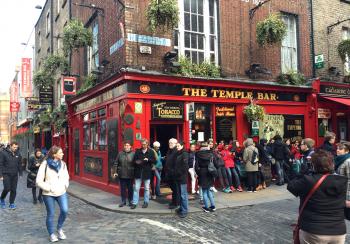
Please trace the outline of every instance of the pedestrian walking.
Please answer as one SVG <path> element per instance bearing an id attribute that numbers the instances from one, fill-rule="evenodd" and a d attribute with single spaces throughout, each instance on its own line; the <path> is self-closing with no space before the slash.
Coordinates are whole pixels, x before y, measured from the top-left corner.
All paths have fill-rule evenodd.
<path id="1" fill-rule="evenodd" d="M 202 142 L 201 145 L 200 150 L 195 154 L 196 160 L 195 169 L 198 176 L 198 183 L 202 190 L 203 196 L 204 205 L 201 209 L 205 212 L 213 212 L 216 210 L 214 198 L 213 193 L 210 189 L 214 184 L 214 175 L 212 175 L 209 171 L 208 167 L 210 163 L 210 162 L 214 160 L 214 156 L 211 150 L 209 150 L 207 142 Z"/>
<path id="2" fill-rule="evenodd" d="M 177 146 L 177 139 L 173 138 L 172 137 L 169 141 L 169 147 L 168 151 L 166 155 L 166 161 L 165 165 L 166 171 L 166 179 L 172 192 L 172 199 L 170 204 L 169 205 L 169 209 L 174 209 L 178 207 L 180 203 L 180 187 L 177 183 L 176 179 L 175 178 L 175 167 L 177 151 L 176 144 Z"/>
<path id="3" fill-rule="evenodd" d="M 18 150 L 18 142 L 11 142 L 8 147 L 4 148 L 0 153 L 0 180 L 3 180 L 3 190 L 0 199 L 0 204 L 2 209 L 6 208 L 5 198 L 10 191 L 9 209 L 14 210 L 16 209 L 15 200 L 18 180 L 18 176 L 22 174 L 22 168 L 21 161 L 22 163 L 22 158 Z"/>
<path id="4" fill-rule="evenodd" d="M 348 178 L 333 173 L 334 169 L 333 156 L 328 152 L 324 150 L 319 150 L 311 156 L 311 163 L 314 169 L 313 173 L 309 175 L 300 175 L 288 183 L 287 189 L 294 195 L 300 198 L 299 217 L 297 225 L 300 229 L 298 233 L 301 244 L 309 244 L 330 243 L 341 244 L 345 243 L 346 231 L 346 227 L 344 219 L 344 211 Z"/>
<path id="5" fill-rule="evenodd" d="M 47 159 L 42 162 L 39 169 L 36 181 L 38 187 L 40 187 L 43 191 L 43 199 L 47 210 L 46 225 L 49 235 L 49 240 L 52 242 L 56 242 L 60 239 L 63 240 L 67 238 L 62 228 L 68 213 L 68 196 L 66 192 L 68 188 L 69 184 L 69 176 L 67 167 L 66 163 L 62 160 L 64 155 L 62 149 L 57 146 L 52 146 L 47 155 Z M 57 236 L 55 233 L 54 217 L 55 213 L 55 202 L 57 202 L 60 209 L 60 213 L 58 218 L 57 229 Z"/>
<path id="6" fill-rule="evenodd" d="M 348 142 L 342 142 L 337 145 L 337 155 L 334 160 L 335 160 L 335 169 L 338 174 L 347 177 L 348 181 L 347 186 L 346 203 L 346 207 L 345 212 L 346 219 L 350 220 L 350 143 Z"/>
<path id="7" fill-rule="evenodd" d="M 29 158 L 28 162 L 28 166 L 29 172 L 27 176 L 27 187 L 32 189 L 33 203 L 33 204 L 37 204 L 38 199 L 41 204 L 43 202 L 42 197 L 42 191 L 39 187 L 38 197 L 35 190 L 37 190 L 36 183 L 37 174 L 40 166 L 44 158 L 40 149 L 38 147 L 34 152 Z"/>
<path id="8" fill-rule="evenodd" d="M 189 168 L 188 165 L 188 152 L 184 150 L 184 143 L 182 142 L 178 142 L 176 146 L 177 150 L 176 160 L 175 165 L 175 176 L 177 183 L 180 187 L 180 206 L 176 211 L 179 216 L 179 217 L 184 218 L 187 216 L 188 212 L 188 200 L 187 183 L 188 175 L 187 173 Z"/>
<path id="9" fill-rule="evenodd" d="M 258 171 L 258 165 L 259 157 L 258 150 L 254 145 L 253 139 L 249 138 L 244 141 L 243 145 L 244 145 L 245 149 L 243 153 L 243 161 L 245 165 L 247 177 L 247 192 L 256 192 L 257 183 Z"/>
<path id="10" fill-rule="evenodd" d="M 194 194 L 196 193 L 195 186 L 196 188 L 196 180 L 197 178 L 194 167 L 195 163 L 195 162 L 196 144 L 191 144 L 190 147 L 188 163 L 188 167 L 189 167 L 188 171 L 190 175 L 191 179 L 191 193 Z"/>
<path id="11" fill-rule="evenodd" d="M 282 142 L 282 137 L 278 135 L 277 134 L 274 138 L 274 142 L 272 146 L 272 155 L 275 160 L 276 174 L 277 172 L 278 177 L 278 181 L 277 185 L 281 186 L 282 185 L 287 181 L 289 180 L 285 171 L 285 165 L 288 162 L 290 153 L 288 149 L 286 144 Z"/>
<path id="12" fill-rule="evenodd" d="M 132 206 L 133 194 L 133 183 L 135 167 L 134 166 L 134 157 L 135 153 L 132 150 L 132 148 L 130 142 L 124 142 L 123 151 L 119 152 L 117 156 L 116 160 L 114 163 L 114 167 L 116 168 L 116 172 L 113 177 L 119 177 L 120 188 L 121 198 L 121 202 L 118 207 L 124 207 L 126 204 L 126 199 L 128 199 L 128 206 Z"/>
<path id="13" fill-rule="evenodd" d="M 149 148 L 149 143 L 147 139 L 143 139 L 141 142 L 142 147 L 136 150 L 134 158 L 135 164 L 135 183 L 132 202 L 131 209 L 135 209 L 137 207 L 139 200 L 139 193 L 142 182 L 144 185 L 144 202 L 141 208 L 147 208 L 149 204 L 150 191 L 149 192 L 152 167 L 155 165 L 156 161 L 155 155 L 153 149 Z"/>
<path id="14" fill-rule="evenodd" d="M 156 199 L 157 196 L 158 198 L 161 194 L 160 190 L 161 176 L 163 166 L 162 157 L 160 149 L 161 144 L 157 141 L 156 140 L 153 144 L 153 149 L 156 155 L 156 162 L 153 168 L 152 167 L 151 186 L 151 197 L 152 199 Z M 154 179 L 155 177 L 156 181 L 154 183 Z"/>

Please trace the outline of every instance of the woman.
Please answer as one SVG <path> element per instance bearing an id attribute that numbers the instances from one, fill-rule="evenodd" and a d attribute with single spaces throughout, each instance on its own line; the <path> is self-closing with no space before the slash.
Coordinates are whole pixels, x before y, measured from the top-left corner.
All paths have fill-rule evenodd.
<path id="1" fill-rule="evenodd" d="M 241 192 L 244 190 L 242 190 L 240 181 L 239 176 L 236 170 L 234 160 L 234 153 L 233 153 L 229 150 L 229 146 L 230 145 L 226 144 L 221 152 L 222 157 L 223 161 L 224 161 L 228 179 L 229 180 L 230 190 L 233 191 L 237 191 Z"/>
<path id="2" fill-rule="evenodd" d="M 43 161 L 39 169 L 36 181 L 37 185 L 43 190 L 43 198 L 47 211 L 46 224 L 49 235 L 50 242 L 57 242 L 59 238 L 62 240 L 66 239 L 66 235 L 64 233 L 62 228 L 68 212 L 68 197 L 66 191 L 69 185 L 69 176 L 66 163 L 62 159 L 64 154 L 61 148 L 57 146 L 54 146 L 49 150 L 47 159 Z M 58 220 L 57 229 L 58 237 L 55 233 L 54 219 L 55 207 L 55 200 L 58 204 L 60 209 L 60 214 Z"/>
<path id="3" fill-rule="evenodd" d="M 337 155 L 335 158 L 335 169 L 337 173 L 343 176 L 347 177 L 348 181 L 347 187 L 346 202 L 346 206 L 349 210 L 350 208 L 350 143 L 348 142 L 342 142 L 337 145 Z M 349 211 L 347 209 L 347 215 Z M 347 219 L 349 219 L 349 216 L 347 216 Z"/>
<path id="4" fill-rule="evenodd" d="M 151 199 L 156 199 L 157 195 L 159 197 L 161 194 L 160 189 L 161 177 L 162 167 L 163 169 L 162 157 L 160 149 L 161 144 L 157 141 L 156 140 L 153 144 L 153 149 L 155 153 L 156 162 L 155 164 L 152 168 L 151 183 Z M 154 183 L 154 177 L 156 177 L 156 183 Z"/>
<path id="5" fill-rule="evenodd" d="M 27 177 L 27 186 L 28 188 L 32 188 L 33 202 L 33 204 L 37 204 L 38 199 L 41 204 L 42 202 L 42 191 L 43 190 L 39 189 L 38 197 L 37 198 L 36 191 L 36 179 L 38 171 L 42 161 L 43 161 L 43 156 L 41 152 L 41 149 L 37 148 L 38 149 L 35 149 L 34 153 L 29 159 L 28 169 L 30 170 Z"/>
<path id="6" fill-rule="evenodd" d="M 329 174 L 310 198 L 306 204 L 304 209 L 299 217 L 299 225 L 300 227 L 299 236 L 301 244 L 336 243 L 344 243 L 346 235 L 346 227 L 344 219 L 344 211 L 347 187 L 347 179 L 346 177 L 333 174 L 334 170 L 333 156 L 328 152 L 324 150 L 320 150 L 311 155 L 311 163 L 315 173 L 308 175 L 301 175 L 288 183 L 287 189 L 294 195 L 300 198 L 300 206 L 304 203 L 305 199 L 318 180 L 325 174 Z"/>
<path id="7" fill-rule="evenodd" d="M 327 131 L 324 136 L 324 142 L 322 146 L 321 145 L 321 149 L 325 150 L 329 152 L 334 156 L 336 156 L 336 151 L 334 146 L 336 138 L 336 134 L 332 132 Z"/>
<path id="8" fill-rule="evenodd" d="M 131 144 L 128 142 L 124 142 L 124 150 L 118 153 L 117 159 L 116 160 L 114 164 L 114 166 L 116 169 L 116 174 L 114 174 L 114 177 L 119 177 L 121 197 L 122 202 L 119 205 L 119 207 L 122 207 L 126 205 L 126 198 L 128 194 L 128 206 L 131 206 L 132 201 L 133 197 L 133 186 L 132 182 L 134 178 L 134 153 L 131 149 Z"/>
<path id="9" fill-rule="evenodd" d="M 202 208 L 203 211 L 207 213 L 209 212 L 213 212 L 216 210 L 215 206 L 214 197 L 212 192 L 210 189 L 214 184 L 214 176 L 209 173 L 208 166 L 210 162 L 210 160 L 213 160 L 214 156 L 211 150 L 209 150 L 208 144 L 207 142 L 203 142 L 202 141 L 200 150 L 195 155 L 196 159 L 195 170 L 198 176 L 198 183 L 202 190 L 203 195 L 204 205 Z M 209 203 L 210 201 L 210 205 L 209 207 Z"/>
<path id="10" fill-rule="evenodd" d="M 259 168 L 258 161 L 258 150 L 254 145 L 254 141 L 250 138 L 249 138 L 244 141 L 243 145 L 244 145 L 245 149 L 243 153 L 243 161 L 245 165 L 246 169 L 247 179 L 247 192 L 256 192 L 257 183 L 258 171 L 258 166 Z"/>
<path id="11" fill-rule="evenodd" d="M 184 150 L 184 143 L 182 142 L 178 142 L 176 146 L 177 150 L 175 166 L 175 176 L 177 183 L 180 187 L 180 208 L 176 211 L 179 216 L 179 217 L 184 218 L 187 216 L 188 210 L 188 203 L 187 182 L 187 178 L 188 174 L 187 173 L 189 168 L 188 165 L 188 152 Z"/>

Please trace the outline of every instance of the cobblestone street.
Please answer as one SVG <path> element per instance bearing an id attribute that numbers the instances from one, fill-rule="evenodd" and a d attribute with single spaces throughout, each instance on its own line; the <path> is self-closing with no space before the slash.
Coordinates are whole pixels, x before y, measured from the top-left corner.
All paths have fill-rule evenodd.
<path id="1" fill-rule="evenodd" d="M 185 220 L 172 215 L 162 216 L 123 214 L 100 210 L 70 196 L 70 211 L 64 228 L 68 238 L 64 243 L 291 243 L 292 233 L 291 225 L 297 218 L 296 212 L 299 200 L 286 200 L 252 206 L 248 206 L 231 209 L 220 210 L 214 213 L 198 213 L 190 214 Z M 17 210 L 11 211 L 7 209 L 0 211 L 0 223 L 1 243 L 48 243 L 48 238 L 45 225 L 45 205 L 33 205 L 31 199 L 31 191 L 25 187 L 25 177 L 22 177 L 18 189 Z"/>

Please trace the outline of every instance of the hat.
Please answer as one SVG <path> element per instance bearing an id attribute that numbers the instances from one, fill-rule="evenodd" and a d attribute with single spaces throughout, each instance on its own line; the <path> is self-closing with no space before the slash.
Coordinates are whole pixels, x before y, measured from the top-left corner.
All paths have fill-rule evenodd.
<path id="1" fill-rule="evenodd" d="M 156 140 L 153 144 L 153 148 L 154 147 L 160 148 L 160 143 L 157 141 Z"/>

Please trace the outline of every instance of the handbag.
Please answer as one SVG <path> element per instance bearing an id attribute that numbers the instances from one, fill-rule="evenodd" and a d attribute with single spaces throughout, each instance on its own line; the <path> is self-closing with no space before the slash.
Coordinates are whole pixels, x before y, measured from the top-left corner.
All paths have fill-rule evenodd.
<path id="1" fill-rule="evenodd" d="M 294 244 L 300 244 L 299 233 L 300 228 L 299 223 L 300 225 L 300 217 L 307 203 L 311 197 L 314 193 L 319 187 L 329 174 L 324 174 L 316 183 L 306 197 L 304 201 L 302 206 L 299 211 L 299 214 L 297 222 L 293 231 L 293 236 Z"/>
<path id="2" fill-rule="evenodd" d="M 350 208 L 345 207 L 344 210 L 344 215 L 345 219 L 350 220 Z"/>
<path id="3" fill-rule="evenodd" d="M 210 161 L 208 165 L 208 170 L 209 174 L 213 176 L 213 177 L 217 177 L 217 170 L 214 164 L 213 160 L 213 156 L 211 156 Z"/>

